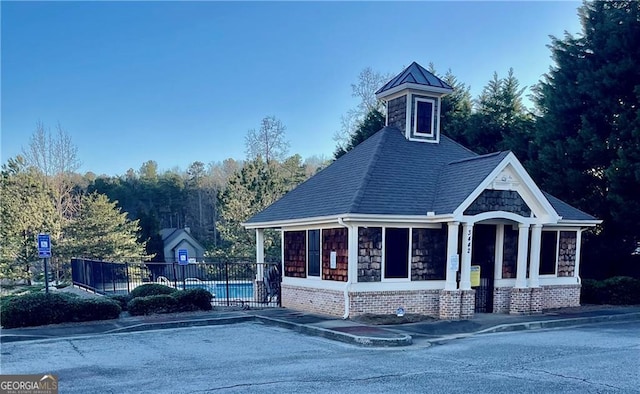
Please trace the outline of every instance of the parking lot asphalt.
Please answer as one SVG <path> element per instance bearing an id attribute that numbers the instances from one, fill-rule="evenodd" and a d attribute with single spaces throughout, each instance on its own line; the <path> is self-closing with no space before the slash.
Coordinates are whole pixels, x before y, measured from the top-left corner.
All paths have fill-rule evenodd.
<path id="1" fill-rule="evenodd" d="M 545 329 L 614 321 L 640 320 L 640 306 L 583 306 L 583 307 L 549 310 L 539 315 L 477 314 L 470 320 L 448 321 L 431 319 L 410 323 L 378 325 L 350 319 L 344 319 L 307 313 L 284 308 L 270 308 L 247 310 L 214 309 L 213 311 L 128 317 L 125 313 L 120 319 L 91 322 L 61 324 L 0 330 L 0 343 L 10 342 L 141 331 L 183 327 L 203 326 L 252 322 L 279 326 L 308 335 L 318 336 L 365 347 L 382 347 L 405 346 L 418 342 L 424 345 L 444 343 L 449 341 L 474 335 L 523 330 Z"/>

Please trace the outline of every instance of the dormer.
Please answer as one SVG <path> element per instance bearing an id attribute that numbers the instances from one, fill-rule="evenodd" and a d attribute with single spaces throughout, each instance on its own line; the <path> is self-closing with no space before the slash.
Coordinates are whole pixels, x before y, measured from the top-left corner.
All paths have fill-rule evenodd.
<path id="1" fill-rule="evenodd" d="M 402 131 L 408 140 L 432 143 L 438 143 L 440 135 L 440 115 L 441 97 L 452 92 L 452 87 L 415 62 L 414 62 L 376 92 L 376 97 L 386 103 L 386 125 L 396 127 Z"/>

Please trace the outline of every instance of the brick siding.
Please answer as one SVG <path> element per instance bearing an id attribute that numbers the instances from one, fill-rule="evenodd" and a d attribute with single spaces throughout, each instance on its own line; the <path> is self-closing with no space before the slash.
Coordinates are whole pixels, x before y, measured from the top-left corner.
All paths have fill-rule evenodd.
<path id="1" fill-rule="evenodd" d="M 510 308 L 511 292 L 512 287 L 495 287 L 493 295 L 493 313 L 509 313 Z"/>
<path id="2" fill-rule="evenodd" d="M 581 286 L 578 284 L 574 285 L 542 286 L 542 309 L 548 309 L 566 307 L 574 307 L 580 305 L 580 294 Z"/>
<path id="3" fill-rule="evenodd" d="M 304 287 L 287 285 L 283 284 L 281 289 L 282 293 L 282 306 L 286 308 L 313 313 L 333 316 L 342 317 L 344 313 L 344 293 L 340 291 L 308 288 Z"/>
<path id="4" fill-rule="evenodd" d="M 406 313 L 410 313 L 421 314 L 438 318 L 439 312 L 439 300 L 440 290 L 414 290 L 410 291 L 388 291 L 366 292 L 350 292 L 350 315 L 355 316 L 368 313 L 377 314 L 388 314 L 395 313 L 398 307 L 403 307 Z"/>

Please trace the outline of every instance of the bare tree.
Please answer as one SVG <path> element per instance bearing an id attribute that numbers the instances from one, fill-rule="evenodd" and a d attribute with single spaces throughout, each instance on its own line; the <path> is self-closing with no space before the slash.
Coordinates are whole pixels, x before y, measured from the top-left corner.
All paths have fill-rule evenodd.
<path id="1" fill-rule="evenodd" d="M 252 129 L 248 131 L 245 141 L 247 158 L 250 160 L 259 156 L 263 158 L 267 163 L 274 160 L 281 161 L 285 159 L 288 153 L 289 143 L 285 138 L 285 132 L 286 128 L 282 122 L 274 116 L 267 116 L 261 120 L 261 126 L 259 130 Z"/>
<path id="2" fill-rule="evenodd" d="M 77 157 L 78 147 L 72 143 L 71 135 L 58 124 L 54 135 L 42 122 L 38 121 L 34 132 L 30 138 L 28 147 L 22 149 L 26 164 L 33 167 L 37 168 L 42 175 L 42 184 L 51 191 L 56 215 L 59 223 L 64 223 L 72 218 L 75 213 L 79 210 L 80 204 L 79 196 L 74 191 L 76 171 L 80 168 L 81 163 Z M 60 273 L 63 261 L 53 258 L 52 263 L 56 273 Z M 50 234 L 57 239 L 61 238 L 61 233 Z"/>
<path id="3" fill-rule="evenodd" d="M 357 107 L 349 110 L 341 116 L 341 125 L 340 130 L 335 133 L 333 138 L 339 148 L 345 148 L 349 141 L 354 131 L 372 109 L 383 111 L 383 104 L 376 98 L 375 93 L 379 88 L 391 78 L 391 74 L 385 74 L 375 71 L 370 66 L 362 70 L 358 76 L 357 83 L 351 84 L 352 96 L 359 99 Z"/>

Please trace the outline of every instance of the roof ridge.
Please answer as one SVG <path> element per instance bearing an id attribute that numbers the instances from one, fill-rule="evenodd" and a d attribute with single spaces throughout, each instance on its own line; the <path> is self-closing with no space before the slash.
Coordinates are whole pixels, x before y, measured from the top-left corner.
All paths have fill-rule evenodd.
<path id="1" fill-rule="evenodd" d="M 446 165 L 457 164 L 474 160 L 482 159 L 497 156 L 503 153 L 508 153 L 511 151 L 497 151 L 499 152 L 495 152 L 487 154 L 456 160 L 448 163 Z"/>
<path id="2" fill-rule="evenodd" d="M 377 161 L 380 154 L 381 147 L 384 146 L 384 142 L 388 137 L 388 133 L 392 131 L 390 127 L 386 126 L 377 132 L 383 132 L 375 147 L 373 156 L 372 154 L 365 174 L 363 180 L 358 188 L 350 205 L 349 212 L 355 212 L 358 207 L 366 189 L 367 184 L 369 183 L 372 177 L 371 175 L 372 169 Z"/>

